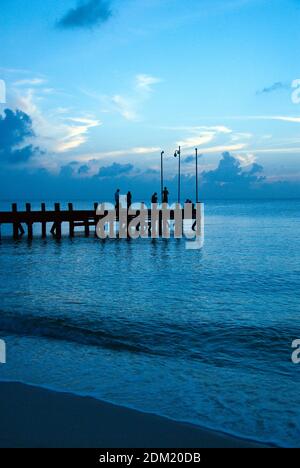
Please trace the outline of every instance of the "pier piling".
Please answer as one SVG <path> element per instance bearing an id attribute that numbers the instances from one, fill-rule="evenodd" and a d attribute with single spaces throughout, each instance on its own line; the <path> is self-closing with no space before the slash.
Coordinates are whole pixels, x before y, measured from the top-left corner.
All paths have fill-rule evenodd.
<path id="1" fill-rule="evenodd" d="M 42 220 L 41 226 L 42 230 L 42 237 L 43 239 L 46 238 L 47 234 L 47 224 L 46 222 Z M 46 220 L 46 205 L 45 203 L 41 203 L 41 210 L 43 217 L 44 215 Z"/>
<path id="2" fill-rule="evenodd" d="M 31 240 L 33 239 L 33 223 L 30 221 L 27 222 L 28 239 Z M 26 203 L 26 213 L 31 213 L 31 205 L 30 203 Z"/>
<path id="3" fill-rule="evenodd" d="M 72 203 L 68 203 L 68 207 L 70 214 L 69 230 L 69 234 L 70 238 L 73 238 L 74 236 L 74 222 L 72 218 L 73 210 L 73 205 Z"/>

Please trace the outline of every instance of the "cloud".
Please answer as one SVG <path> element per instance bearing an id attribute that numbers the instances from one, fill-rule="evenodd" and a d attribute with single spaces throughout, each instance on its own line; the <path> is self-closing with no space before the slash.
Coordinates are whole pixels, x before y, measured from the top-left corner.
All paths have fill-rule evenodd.
<path id="1" fill-rule="evenodd" d="M 275 82 L 275 83 L 256 92 L 258 93 L 255 93 L 259 95 L 262 94 L 266 94 L 286 89 L 290 89 L 290 87 L 288 84 L 281 82 Z"/>
<path id="2" fill-rule="evenodd" d="M 89 28 L 99 26 L 109 20 L 112 15 L 110 5 L 110 1 L 106 0 L 82 0 L 78 2 L 76 7 L 71 9 L 58 21 L 57 26 L 62 29 Z"/>
<path id="3" fill-rule="evenodd" d="M 197 127 L 190 127 L 184 128 L 187 132 L 193 135 L 177 142 L 177 146 L 181 146 L 182 149 L 188 149 L 197 147 L 206 144 L 210 143 L 222 135 L 232 134 L 232 130 L 224 126 L 214 126 L 210 127 L 206 126 L 201 126 Z"/>
<path id="4" fill-rule="evenodd" d="M 234 152 L 242 150 L 246 147 L 246 144 L 242 143 L 238 143 L 240 144 L 231 144 L 233 145 L 227 144 L 214 146 L 203 148 L 201 148 L 201 151 L 205 154 L 219 153 L 226 152 Z"/>
<path id="5" fill-rule="evenodd" d="M 184 159 L 183 163 L 185 164 L 188 164 L 194 162 L 195 158 L 195 156 L 194 156 L 190 155 L 192 156 L 188 156 Z"/>
<path id="6" fill-rule="evenodd" d="M 256 159 L 256 156 L 252 153 L 246 153 L 244 154 L 235 154 L 235 158 L 238 159 L 242 166 L 246 167 L 251 165 L 255 163 Z"/>
<path id="7" fill-rule="evenodd" d="M 100 177 L 114 177 L 130 173 L 134 168 L 135 167 L 131 164 L 123 164 L 113 163 L 112 165 L 105 167 L 100 168 L 98 175 Z"/>
<path id="8" fill-rule="evenodd" d="M 263 182 L 265 179 L 261 174 L 264 168 L 256 163 L 254 163 L 249 171 L 244 171 L 239 160 L 231 155 L 229 152 L 224 152 L 218 166 L 215 170 L 204 172 L 203 177 L 204 183 L 209 185 L 213 188 L 222 188 L 227 187 L 246 191 L 254 184 Z"/>
<path id="9" fill-rule="evenodd" d="M 269 120 L 275 120 L 287 122 L 296 123 L 300 123 L 300 117 L 286 116 L 273 116 L 269 118 L 271 119 Z M 267 117 L 266 118 L 267 120 Z"/>
<path id="10" fill-rule="evenodd" d="M 31 88 L 25 89 L 21 88 L 21 91 L 16 91 L 15 100 L 18 108 L 21 108 L 24 112 L 30 116 L 38 145 L 46 149 L 48 153 L 62 153 L 76 149 L 82 145 L 87 141 L 89 129 L 102 125 L 100 121 L 94 118 L 85 116 L 71 115 L 68 109 L 57 108 L 53 110 L 49 109 L 44 113 L 42 106 L 44 102 L 43 88 L 35 89 Z"/>
<path id="11" fill-rule="evenodd" d="M 136 105 L 134 100 L 120 95 L 116 95 L 111 98 L 111 101 L 116 112 L 118 113 L 127 120 L 132 121 L 137 120 L 138 115 L 136 109 L 135 110 Z"/>
<path id="12" fill-rule="evenodd" d="M 32 122 L 29 116 L 25 113 L 19 110 L 15 112 L 9 109 L 5 109 L 4 116 L 0 116 L 0 154 L 1 162 L 12 163 L 12 164 L 26 162 L 36 154 L 40 153 L 39 149 L 31 144 L 28 144 L 29 140 L 35 136 L 32 126 Z"/>
<path id="13" fill-rule="evenodd" d="M 81 175 L 85 175 L 89 173 L 89 167 L 86 163 L 85 165 L 81 165 L 78 169 L 78 174 Z"/>
<path id="14" fill-rule="evenodd" d="M 150 155 L 148 154 L 158 153 L 161 151 L 161 147 L 133 147 L 135 148 L 123 149 L 100 153 L 97 154 L 98 157 L 114 157 L 129 156 Z"/>
<path id="15" fill-rule="evenodd" d="M 128 190 L 132 191 L 135 200 L 149 201 L 152 193 L 159 190 L 160 182 L 160 171 L 150 170 L 138 171 L 133 165 L 116 163 L 102 168 L 100 172 L 101 182 L 99 187 L 99 177 L 89 173 L 87 165 L 81 167 L 76 161 L 62 167 L 60 173 L 54 173 L 39 169 L 34 171 L 18 166 L 6 166 L 0 172 L 0 199 L 75 199 L 94 200 L 95 193 L 98 193 L 98 201 L 107 201 L 112 200 L 117 185 L 121 189 L 121 193 L 127 193 Z M 269 181 L 263 177 L 263 167 L 255 163 L 247 170 L 242 167 L 240 162 L 229 153 L 224 153 L 216 169 L 201 173 L 201 199 L 252 199 L 293 198 L 300 198 L 300 181 Z M 194 173 L 182 175 L 182 199 L 194 197 Z M 177 176 L 168 175 L 165 180 L 170 192 L 171 200 L 175 200 L 177 195 Z M 85 175 L 79 173 L 82 167 Z"/>
<path id="16" fill-rule="evenodd" d="M 197 136 L 189 137 L 184 140 L 179 141 L 177 142 L 177 146 L 181 146 L 181 148 L 186 149 L 192 148 L 203 145 L 203 144 L 207 144 L 213 141 L 215 134 L 214 132 L 202 132 Z"/>
<path id="17" fill-rule="evenodd" d="M 30 79 L 24 79 L 16 81 L 12 84 L 15 86 L 39 86 L 45 84 L 47 81 L 45 79 L 39 78 L 34 78 Z"/>
<path id="18" fill-rule="evenodd" d="M 65 136 L 58 141 L 56 150 L 59 152 L 64 152 L 69 151 L 78 147 L 85 143 L 87 140 L 87 134 L 90 128 L 98 127 L 101 123 L 97 120 L 93 119 L 69 117 L 66 121 L 70 123 L 64 125 L 65 132 Z"/>
<path id="19" fill-rule="evenodd" d="M 241 162 L 245 165 L 249 164 L 249 157 L 247 163 L 246 156 L 240 156 L 240 152 L 244 153 L 245 152 L 249 153 L 249 149 L 247 150 L 251 142 L 253 136 L 251 133 L 241 132 L 237 132 L 224 125 L 216 125 L 214 126 L 196 126 L 162 127 L 166 130 L 187 132 L 188 136 L 181 140 L 176 142 L 177 145 L 181 146 L 183 150 L 190 150 L 196 148 L 203 154 L 214 154 L 226 152 L 239 152 L 237 157 L 240 157 Z"/>
<path id="20" fill-rule="evenodd" d="M 111 96 L 109 95 L 104 95 L 100 96 L 96 93 L 84 90 L 84 93 L 90 97 L 99 101 L 103 107 L 101 112 L 110 113 L 118 113 L 125 119 L 129 121 L 136 121 L 140 120 L 140 109 L 151 96 L 153 89 L 153 85 L 163 81 L 159 78 L 144 74 L 135 75 L 133 84 L 128 93 L 120 94 L 118 93 Z"/>
<path id="21" fill-rule="evenodd" d="M 300 117 L 298 116 L 293 116 L 273 115 L 255 115 L 253 116 L 239 116 L 229 117 L 230 119 L 235 120 L 241 120 L 249 121 L 254 120 L 279 121 L 295 123 L 300 123 Z"/>
<path id="22" fill-rule="evenodd" d="M 136 85 L 137 89 L 143 90 L 149 92 L 153 91 L 152 90 L 152 86 L 161 82 L 161 79 L 159 78 L 144 74 L 138 74 L 136 77 Z"/>

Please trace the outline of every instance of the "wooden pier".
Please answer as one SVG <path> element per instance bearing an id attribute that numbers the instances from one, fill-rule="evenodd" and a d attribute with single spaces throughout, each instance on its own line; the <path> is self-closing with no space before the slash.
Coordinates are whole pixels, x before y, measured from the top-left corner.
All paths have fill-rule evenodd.
<path id="1" fill-rule="evenodd" d="M 55 238 L 59 240 L 62 236 L 62 224 L 66 222 L 69 226 L 68 232 L 72 239 L 75 235 L 76 228 L 84 228 L 85 237 L 89 237 L 92 228 L 94 235 L 96 235 L 96 227 L 100 219 L 107 215 L 108 211 L 105 211 L 103 215 L 97 215 L 97 209 L 100 203 L 94 203 L 93 209 L 89 210 L 75 210 L 72 203 L 68 203 L 68 210 L 62 210 L 59 203 L 54 203 L 54 210 L 46 210 L 46 203 L 41 203 L 41 210 L 32 210 L 31 203 L 26 203 L 25 207 L 25 211 L 18 211 L 17 203 L 13 203 L 11 211 L 4 211 L 0 212 L 0 225 L 7 224 L 12 226 L 12 234 L 14 239 L 19 239 L 26 235 L 26 229 L 28 239 L 33 239 L 33 226 L 37 224 L 41 226 L 41 238 L 47 238 L 47 224 L 51 224 L 50 234 Z M 184 210 L 182 210 L 182 219 L 188 219 L 194 221 L 193 229 L 195 228 L 197 216 L 196 209 L 192 209 L 192 217 L 184 218 Z M 129 215 L 127 212 L 127 220 L 128 224 L 141 213 L 137 210 L 135 215 Z M 162 213 L 160 210 L 159 217 L 159 233 L 161 236 L 162 228 Z M 149 233 L 151 230 L 151 208 L 148 211 Z M 175 220 L 175 210 L 170 209 L 170 220 Z M 118 210 L 114 221 L 119 221 Z"/>

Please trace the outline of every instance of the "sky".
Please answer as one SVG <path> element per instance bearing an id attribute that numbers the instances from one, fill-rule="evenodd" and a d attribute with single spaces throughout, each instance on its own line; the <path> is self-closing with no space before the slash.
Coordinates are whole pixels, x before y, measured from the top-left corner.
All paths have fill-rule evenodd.
<path id="1" fill-rule="evenodd" d="M 194 148 L 199 150 L 202 182 L 209 194 L 244 196 L 300 196 L 300 136 L 300 69 L 297 46 L 300 41 L 300 0 L 42 0 L 0 0 L 0 195 L 1 199 L 63 195 L 82 198 L 92 195 L 100 183 L 107 195 L 119 184 L 124 191 L 129 186 L 140 196 L 159 188 L 160 151 L 165 150 L 165 174 L 167 183 L 176 190 L 177 163 L 173 156 L 175 150 L 180 144 L 182 152 L 183 191 L 187 194 L 195 173 Z"/>

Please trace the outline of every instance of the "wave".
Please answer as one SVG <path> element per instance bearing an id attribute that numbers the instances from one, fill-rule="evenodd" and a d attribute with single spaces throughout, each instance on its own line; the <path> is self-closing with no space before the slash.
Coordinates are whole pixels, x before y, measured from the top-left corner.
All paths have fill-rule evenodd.
<path id="1" fill-rule="evenodd" d="M 15 335 L 41 337 L 78 343 L 83 345 L 100 346 L 111 348 L 117 350 L 125 350 L 135 352 L 142 351 L 142 348 L 129 344 L 117 337 L 112 336 L 104 330 L 94 330 L 83 325 L 72 323 L 69 319 L 45 317 L 41 316 L 33 316 L 14 314 L 5 315 L 1 314 L 0 321 L 0 329 L 7 332 Z"/>
<path id="2" fill-rule="evenodd" d="M 246 361 L 248 366 L 265 368 L 276 355 L 277 369 L 285 373 L 290 362 L 291 346 L 292 341 L 300 335 L 300 326 L 296 329 L 288 324 L 281 324 L 270 326 L 260 326 L 210 322 L 204 323 L 195 322 L 191 323 L 138 321 L 105 320 L 97 322 L 79 322 L 67 317 L 50 317 L 0 312 L 0 330 L 9 334 L 45 338 L 110 349 L 116 351 L 124 351 L 177 358 L 198 360 L 221 367 L 228 365 L 244 366 Z"/>

